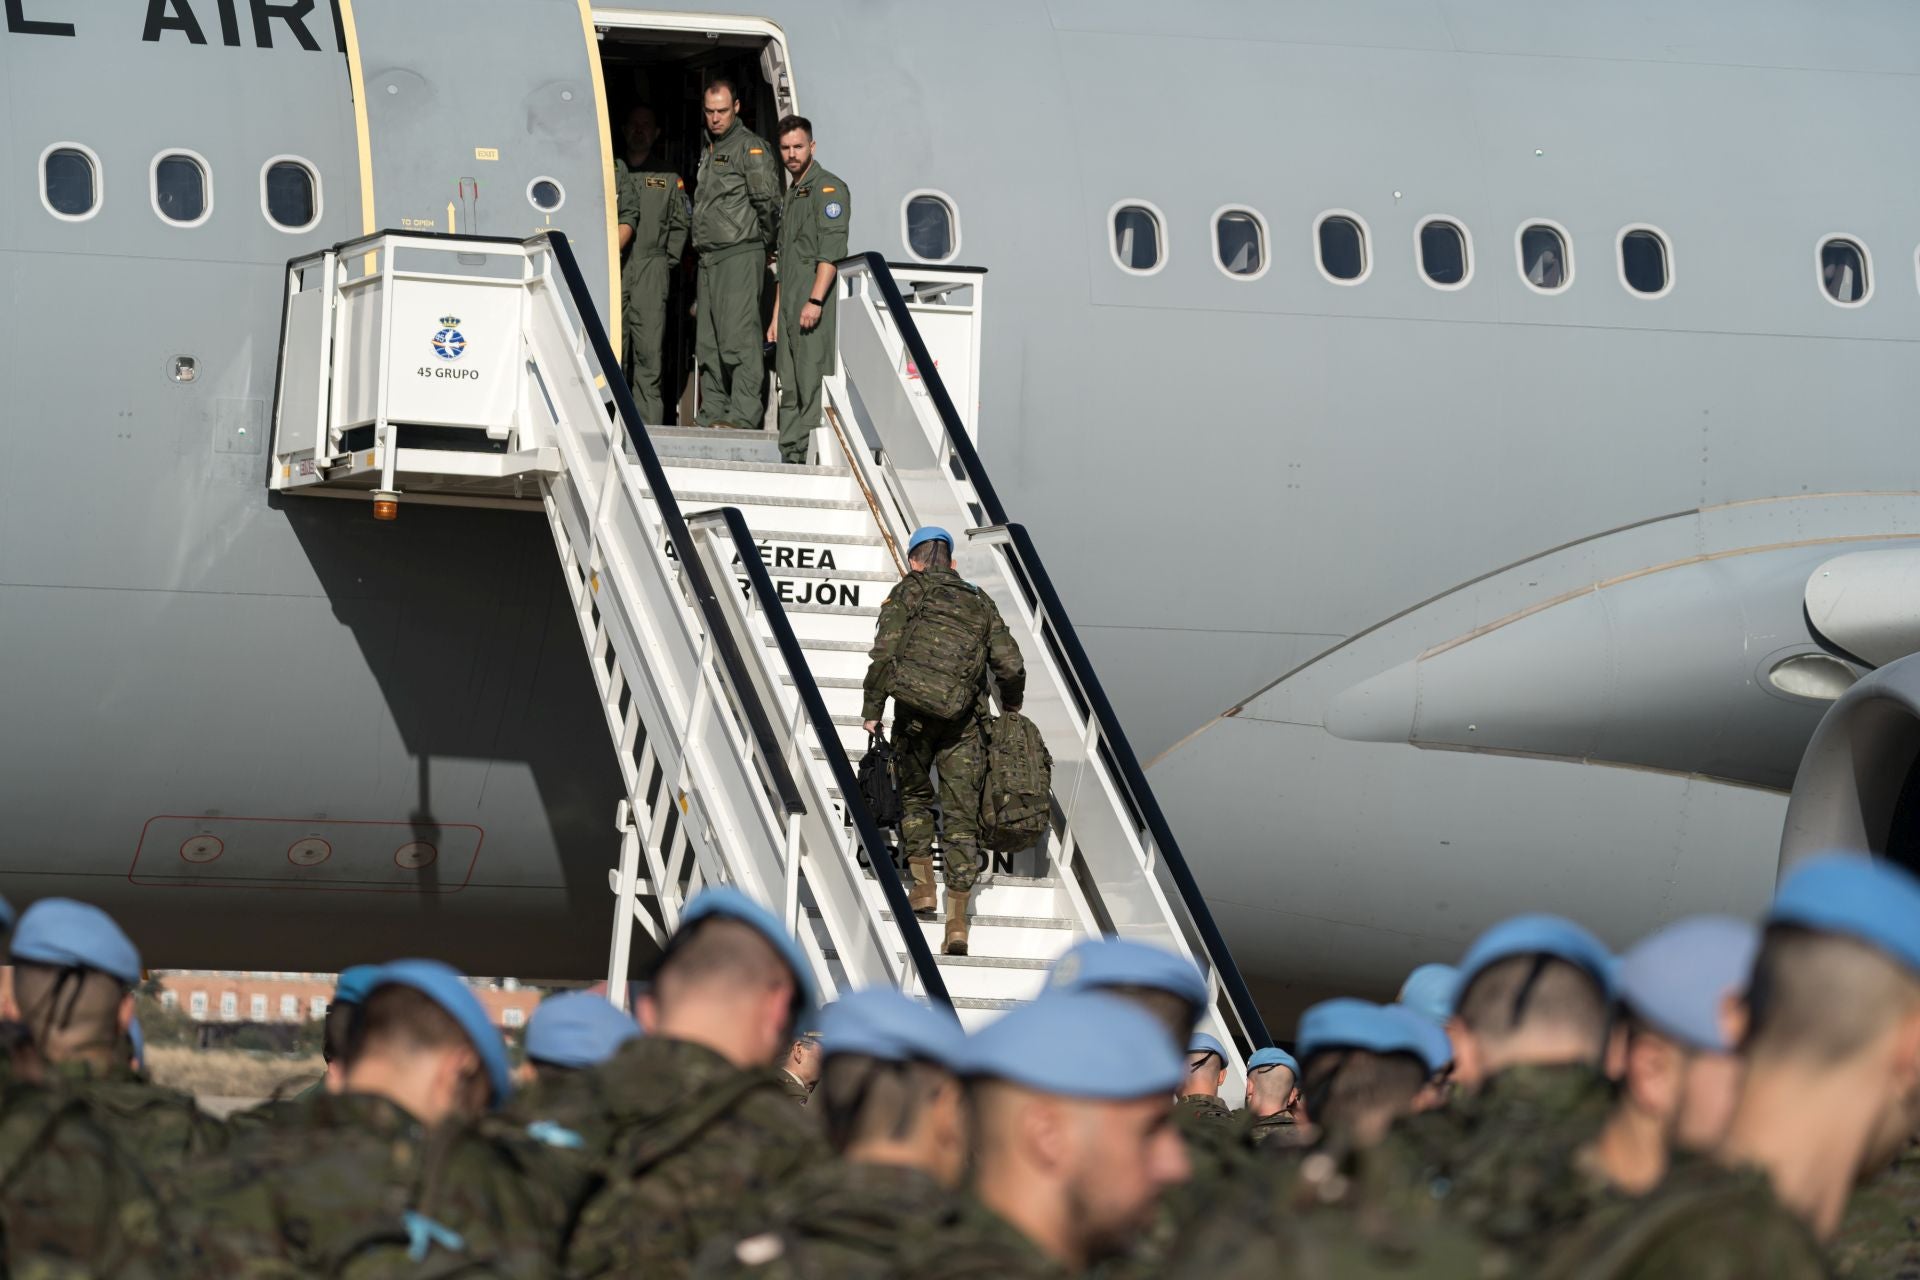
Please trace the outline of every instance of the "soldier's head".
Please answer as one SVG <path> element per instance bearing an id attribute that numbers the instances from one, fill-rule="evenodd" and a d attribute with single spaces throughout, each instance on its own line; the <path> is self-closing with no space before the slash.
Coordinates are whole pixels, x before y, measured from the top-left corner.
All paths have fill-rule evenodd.
<path id="1" fill-rule="evenodd" d="M 796 1037 L 792 1042 L 784 1065 L 786 1070 L 811 1090 L 820 1080 L 823 1062 L 821 1044 L 818 1033 L 810 1033 Z"/>
<path id="2" fill-rule="evenodd" d="M 1618 1181 L 1644 1181 L 1634 1192 L 1645 1190 L 1665 1166 L 1658 1156 L 1671 1146 L 1702 1152 L 1717 1146 L 1730 1122 L 1743 1068 L 1731 1034 L 1726 1004 L 1744 995 L 1759 942 L 1759 930 L 1750 923 L 1726 917 L 1702 916 L 1680 921 L 1647 937 L 1622 956 L 1619 967 L 1618 1008 L 1609 1046 L 1608 1074 L 1619 1082 L 1619 1097 L 1612 1121 L 1623 1134 L 1635 1132 L 1657 1137 L 1656 1159 L 1635 1170 L 1608 1170 Z"/>
<path id="3" fill-rule="evenodd" d="M 962 1089 L 958 1076 L 966 1046 L 965 1035 L 951 1015 L 928 1008 L 889 988 L 851 993 L 828 1008 L 820 1017 L 825 1068 L 811 1105 L 821 1111 L 830 1143 L 849 1161 L 916 1167 L 951 1189 L 958 1186 L 967 1162 L 968 1138 Z"/>
<path id="4" fill-rule="evenodd" d="M 477 996 L 458 972 L 436 960 L 408 959 L 381 966 L 370 979 L 364 1004 L 351 1025 L 345 1055 L 344 1090 L 386 1097 L 428 1127 L 477 1115 L 505 1103 L 513 1089 L 505 1046 Z"/>
<path id="5" fill-rule="evenodd" d="M 49 1062 L 88 1061 L 104 1066 L 118 1062 L 134 1015 L 133 989 L 140 980 L 141 966 L 137 949 L 113 920 L 96 906 L 67 899 L 51 898 L 35 902 L 20 919 L 11 941 L 14 997 L 20 1020 L 38 1053 Z"/>
<path id="6" fill-rule="evenodd" d="M 813 129 L 809 119 L 797 115 L 789 115 L 782 118 L 777 127 L 777 143 L 782 164 L 789 174 L 796 178 L 804 174 L 813 161 L 814 149 Z"/>
<path id="7" fill-rule="evenodd" d="M 1277 1048 L 1269 1047 L 1258 1050 L 1248 1058 L 1247 1107 L 1256 1118 L 1263 1118 L 1290 1111 L 1297 1105 L 1299 1097 L 1299 1064 L 1292 1054 Z"/>
<path id="8" fill-rule="evenodd" d="M 953 564 L 953 536 L 944 529 L 936 526 L 924 526 L 914 532 L 909 539 L 908 548 L 909 567 L 917 571 L 932 568 L 951 568 Z"/>
<path id="9" fill-rule="evenodd" d="M 1447 1027 L 1454 1055 L 1454 1078 L 1465 1090 L 1477 1090 L 1494 1075 L 1513 1066 L 1585 1063 L 1601 1067 L 1607 1037 L 1614 978 L 1614 960 L 1601 942 L 1581 926 L 1551 915 L 1518 916 L 1491 927 L 1474 943 L 1461 963 L 1452 1016 Z"/>
<path id="10" fill-rule="evenodd" d="M 327 1067 L 327 1088 L 337 1092 L 344 1078 L 344 1057 L 352 1026 L 367 995 L 367 984 L 380 967 L 373 965 L 351 966 L 339 974 L 333 996 L 328 1006 L 322 1025 L 322 1055 Z"/>
<path id="11" fill-rule="evenodd" d="M 1157 1020 L 1177 1050 L 1185 1050 L 1208 999 L 1207 981 L 1191 960 L 1161 948 L 1126 939 L 1104 937 L 1087 939 L 1068 949 L 1053 965 L 1045 985 L 1048 992 L 1068 993 L 1097 992 L 1117 996 L 1138 1006 Z"/>
<path id="12" fill-rule="evenodd" d="M 738 119 L 739 105 L 736 90 L 732 82 L 724 78 L 719 78 L 710 82 L 705 90 L 703 102 L 704 121 L 711 136 L 717 138 L 725 134 Z"/>
<path id="13" fill-rule="evenodd" d="M 1185 1079 L 1180 1091 L 1183 1096 L 1203 1096 L 1218 1097 L 1226 1075 L 1226 1054 L 1224 1048 L 1216 1037 L 1206 1033 L 1197 1033 L 1191 1038 L 1187 1047 Z"/>
<path id="14" fill-rule="evenodd" d="M 660 133 L 657 117 L 652 107 L 644 104 L 637 104 L 628 111 L 624 124 L 624 134 L 629 154 L 642 159 L 651 153 Z"/>
<path id="15" fill-rule="evenodd" d="M 1445 1035 L 1439 1028 L 1400 1006 L 1382 1006 L 1355 999 L 1334 999 L 1311 1007 L 1301 1017 L 1296 1042 L 1302 1063 L 1301 1118 L 1357 1147 L 1369 1147 L 1380 1141 L 1395 1121 L 1412 1112 L 1426 1083 L 1446 1067 L 1451 1052 Z"/>
<path id="16" fill-rule="evenodd" d="M 704 1045 L 741 1068 L 773 1066 L 789 1051 L 797 1031 L 816 1005 L 816 990 L 808 961 L 772 912 L 730 885 L 705 889 L 689 901 L 655 973 L 652 988 L 640 1001 L 641 1022 L 651 1032 Z"/>
<path id="17" fill-rule="evenodd" d="M 1075 1272 L 1095 1261 L 1124 1252 L 1150 1220 L 1162 1190 L 1190 1175 L 1188 1156 L 1172 1118 L 1170 1096 L 1185 1075 L 1181 1055 L 1157 1022 L 1139 1008 L 1108 994 L 1048 992 L 1032 1003 L 1011 1011 L 973 1036 L 966 1054 L 975 1131 L 974 1194 L 1059 1264 Z"/>
<path id="18" fill-rule="evenodd" d="M 641 1034 L 635 1018 L 615 1008 L 603 993 L 582 990 L 559 993 L 544 999 L 529 1020 L 524 1043 L 525 1060 L 517 1076 L 523 1084 L 590 1068 L 610 1058 L 623 1045 Z"/>

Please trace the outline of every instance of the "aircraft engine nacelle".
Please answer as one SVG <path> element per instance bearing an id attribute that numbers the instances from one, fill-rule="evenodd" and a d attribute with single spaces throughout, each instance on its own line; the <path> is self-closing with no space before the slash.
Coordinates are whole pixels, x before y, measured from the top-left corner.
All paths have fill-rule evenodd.
<path id="1" fill-rule="evenodd" d="M 1852 849 L 1871 852 L 1920 873 L 1920 654 L 1903 657 L 1861 678 L 1825 714 L 1809 743 L 1795 779 L 1782 838 L 1780 861 L 1782 871 L 1798 858 L 1825 849 Z"/>

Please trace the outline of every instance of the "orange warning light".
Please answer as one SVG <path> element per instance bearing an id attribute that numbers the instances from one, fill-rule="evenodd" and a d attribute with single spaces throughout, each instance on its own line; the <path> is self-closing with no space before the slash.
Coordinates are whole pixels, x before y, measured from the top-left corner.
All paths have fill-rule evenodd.
<path id="1" fill-rule="evenodd" d="M 398 494 L 390 491 L 376 491 L 373 496 L 373 514 L 375 519 L 381 521 L 392 521 L 397 519 L 398 511 Z"/>

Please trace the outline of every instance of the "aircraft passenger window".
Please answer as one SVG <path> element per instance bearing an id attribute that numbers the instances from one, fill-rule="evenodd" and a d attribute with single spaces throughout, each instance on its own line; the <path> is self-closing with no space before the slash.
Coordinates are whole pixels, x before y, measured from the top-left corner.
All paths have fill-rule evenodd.
<path id="1" fill-rule="evenodd" d="M 956 217 L 952 205 L 938 194 L 916 193 L 908 197 L 904 208 L 906 245 L 911 256 L 922 261 L 937 262 L 951 259 L 957 251 Z"/>
<path id="2" fill-rule="evenodd" d="M 1247 211 L 1228 211 L 1218 214 L 1215 224 L 1217 259 L 1223 270 L 1236 277 L 1252 278 L 1262 274 L 1266 263 L 1264 247 L 1264 228 L 1257 215 Z"/>
<path id="3" fill-rule="evenodd" d="M 1865 252 L 1859 244 L 1848 239 L 1834 238 L 1823 242 L 1820 251 L 1821 277 L 1822 287 L 1832 300 L 1843 305 L 1857 305 L 1865 301 L 1870 289 Z"/>
<path id="4" fill-rule="evenodd" d="M 94 163 L 87 153 L 73 147 L 60 147 L 47 152 L 43 162 L 44 197 L 51 210 L 62 217 L 76 219 L 85 217 L 94 211 L 97 201 Z"/>
<path id="5" fill-rule="evenodd" d="M 1365 235 L 1360 223 L 1353 217 L 1342 215 L 1325 215 L 1320 221 L 1317 232 L 1320 266 L 1326 275 L 1337 282 L 1357 283 L 1365 277 L 1368 271 Z"/>
<path id="6" fill-rule="evenodd" d="M 1622 233 L 1619 246 L 1621 275 L 1629 289 L 1643 295 L 1659 295 L 1665 293 L 1670 283 L 1667 246 L 1660 234 L 1650 229 L 1633 229 Z"/>
<path id="7" fill-rule="evenodd" d="M 1141 205 L 1129 204 L 1118 207 L 1112 214 L 1114 257 L 1125 270 L 1142 273 L 1150 272 L 1161 266 L 1161 225 L 1158 216 L 1150 209 Z"/>
<path id="8" fill-rule="evenodd" d="M 1520 237 L 1520 253 L 1522 274 L 1526 282 L 1538 291 L 1551 292 L 1564 288 L 1571 281 L 1571 262 L 1566 239 L 1558 229 L 1550 225 L 1535 223 L 1524 228 Z"/>
<path id="9" fill-rule="evenodd" d="M 564 190 L 556 180 L 543 177 L 534 180 L 528 187 L 528 200 L 538 209 L 544 212 L 552 212 L 561 207 L 565 198 Z"/>
<path id="10" fill-rule="evenodd" d="M 1465 234 L 1460 226 L 1450 221 L 1436 219 L 1423 223 L 1419 231 L 1418 245 L 1421 269 L 1429 281 L 1438 286 L 1452 288 L 1465 284 L 1469 274 L 1469 253 Z"/>
<path id="11" fill-rule="evenodd" d="M 318 187 L 314 172 L 305 164 L 290 160 L 278 160 L 269 164 L 263 176 L 263 201 L 268 218 L 275 225 L 286 230 L 304 230 L 313 225 L 318 216 Z"/>
<path id="12" fill-rule="evenodd" d="M 164 220 L 181 225 L 197 225 L 205 219 L 209 211 L 207 171 L 196 157 L 180 153 L 162 155 L 156 160 L 153 171 L 153 196 L 156 209 Z"/>

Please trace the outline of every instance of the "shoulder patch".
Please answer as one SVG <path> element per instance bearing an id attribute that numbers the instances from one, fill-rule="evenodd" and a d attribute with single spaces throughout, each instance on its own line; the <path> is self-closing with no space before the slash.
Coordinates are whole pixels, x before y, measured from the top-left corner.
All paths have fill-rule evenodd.
<path id="1" fill-rule="evenodd" d="M 541 1120 L 529 1124 L 526 1128 L 527 1135 L 547 1146 L 565 1149 L 580 1149 L 584 1147 L 584 1139 L 577 1133 L 551 1121 Z"/>
<path id="2" fill-rule="evenodd" d="M 828 219 L 836 219 L 840 217 L 843 211 L 843 206 L 837 201 L 830 201 L 824 208 L 823 212 Z"/>
<path id="3" fill-rule="evenodd" d="M 684 180 L 676 177 L 676 188 L 684 190 Z"/>
<path id="4" fill-rule="evenodd" d="M 761 1266 L 777 1260 L 784 1254 L 784 1243 L 778 1234 L 768 1232 L 743 1239 L 735 1246 L 734 1253 L 737 1261 L 746 1266 Z"/>
<path id="5" fill-rule="evenodd" d="M 822 194 L 835 192 L 836 188 L 830 185 L 822 186 Z"/>

